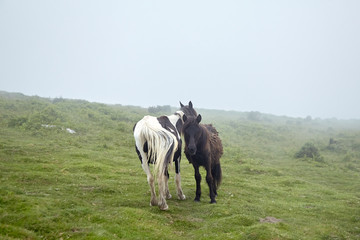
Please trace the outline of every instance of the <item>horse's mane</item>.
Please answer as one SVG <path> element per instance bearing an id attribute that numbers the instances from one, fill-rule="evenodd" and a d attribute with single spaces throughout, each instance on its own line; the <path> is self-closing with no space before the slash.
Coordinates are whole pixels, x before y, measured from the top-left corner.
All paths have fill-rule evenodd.
<path id="1" fill-rule="evenodd" d="M 192 125 L 201 125 L 197 122 L 196 117 L 195 115 L 195 117 L 190 115 L 190 116 L 185 118 L 187 119 L 184 122 L 183 127 L 183 131 Z M 185 116 L 187 116 L 186 113 Z"/>
<path id="2" fill-rule="evenodd" d="M 194 125 L 194 124 L 199 125 L 202 130 L 207 132 L 211 135 L 212 134 L 216 134 L 214 135 L 218 136 L 218 132 L 212 124 L 206 124 L 198 123 L 196 117 L 191 116 L 189 117 L 188 117 L 184 123 L 183 128 L 184 129 L 188 128 L 189 126 Z"/>
<path id="3" fill-rule="evenodd" d="M 212 124 L 206 124 L 198 123 L 196 117 L 189 117 L 184 123 L 183 127 L 183 131 L 192 125 L 199 125 L 200 128 L 202 132 L 202 139 L 199 141 L 202 141 L 204 144 L 206 141 L 210 141 L 212 145 L 217 145 L 220 140 L 220 144 L 221 146 L 221 141 L 218 136 L 218 132 Z M 221 149 L 221 153 L 222 155 L 222 151 Z M 215 147 L 216 149 L 216 146 L 212 146 Z"/>
<path id="4" fill-rule="evenodd" d="M 181 107 L 180 109 L 186 116 L 191 117 L 195 117 L 195 119 L 197 115 L 198 115 L 196 111 L 193 107 L 192 102 L 190 101 L 188 106 L 184 106 L 180 101 Z"/>

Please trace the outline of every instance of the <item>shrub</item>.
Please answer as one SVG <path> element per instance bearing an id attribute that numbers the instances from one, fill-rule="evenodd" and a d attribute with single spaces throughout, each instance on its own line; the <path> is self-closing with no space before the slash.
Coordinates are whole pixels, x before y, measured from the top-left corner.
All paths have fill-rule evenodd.
<path id="1" fill-rule="evenodd" d="M 321 157 L 318 148 L 312 143 L 308 143 L 310 142 L 306 143 L 302 146 L 302 147 L 295 155 L 296 158 L 311 158 L 316 161 L 321 162 L 325 161 L 324 160 L 322 156 Z"/>
<path id="2" fill-rule="evenodd" d="M 17 127 L 22 126 L 28 122 L 28 118 L 24 117 L 16 117 L 18 118 L 13 118 L 8 121 L 8 127 Z"/>

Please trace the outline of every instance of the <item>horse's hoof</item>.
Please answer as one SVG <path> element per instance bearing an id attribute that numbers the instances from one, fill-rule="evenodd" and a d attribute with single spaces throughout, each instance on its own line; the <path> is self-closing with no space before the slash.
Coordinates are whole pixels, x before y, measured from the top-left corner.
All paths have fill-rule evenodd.
<path id="1" fill-rule="evenodd" d="M 210 204 L 211 203 L 212 204 L 216 204 L 217 203 L 216 200 L 211 200 Z"/>
<path id="2" fill-rule="evenodd" d="M 166 199 L 171 199 L 172 197 L 173 196 L 169 193 L 168 195 L 167 193 Z"/>
<path id="3" fill-rule="evenodd" d="M 187 197 L 183 194 L 181 195 L 180 195 L 177 197 L 181 200 L 185 200 L 186 198 Z"/>
<path id="4" fill-rule="evenodd" d="M 166 203 L 165 205 L 159 206 L 160 210 L 161 210 L 165 211 L 169 209 L 168 205 Z"/>
<path id="5" fill-rule="evenodd" d="M 193 200 L 196 202 L 200 202 L 200 199 L 196 198 Z"/>
<path id="6" fill-rule="evenodd" d="M 151 200 L 150 205 L 151 206 L 158 206 L 158 204 L 157 200 Z"/>

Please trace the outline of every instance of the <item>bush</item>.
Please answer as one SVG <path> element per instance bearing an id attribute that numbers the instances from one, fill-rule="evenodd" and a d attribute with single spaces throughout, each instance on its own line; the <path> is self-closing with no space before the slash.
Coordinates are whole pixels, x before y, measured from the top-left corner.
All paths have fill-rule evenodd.
<path id="1" fill-rule="evenodd" d="M 18 118 L 13 118 L 8 121 L 8 127 L 18 127 L 22 126 L 28 122 L 28 118 L 24 117 L 16 117 Z"/>
<path id="2" fill-rule="evenodd" d="M 318 148 L 312 143 L 308 143 L 310 142 L 306 143 L 302 146 L 302 147 L 295 155 L 296 158 L 311 158 L 319 162 L 323 162 L 324 160 L 322 156 L 321 157 Z"/>

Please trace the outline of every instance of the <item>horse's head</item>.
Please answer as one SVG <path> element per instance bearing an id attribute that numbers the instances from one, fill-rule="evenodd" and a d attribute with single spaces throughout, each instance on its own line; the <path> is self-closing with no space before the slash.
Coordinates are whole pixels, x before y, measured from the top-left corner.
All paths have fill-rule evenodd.
<path id="1" fill-rule="evenodd" d="M 200 125 L 199 124 L 202 118 L 200 114 L 196 116 L 198 117 L 187 117 L 185 114 L 183 117 L 184 124 L 183 129 L 183 133 L 185 141 L 185 151 L 191 155 L 192 156 L 196 154 L 197 150 L 197 144 L 201 139 L 202 134 L 202 129 Z"/>
<path id="2" fill-rule="evenodd" d="M 183 105 L 180 101 L 180 111 L 182 111 L 184 116 L 191 117 L 195 117 L 197 116 L 197 112 L 196 111 L 193 107 L 193 105 L 191 101 L 189 101 L 189 104 L 185 106 L 186 105 Z"/>

